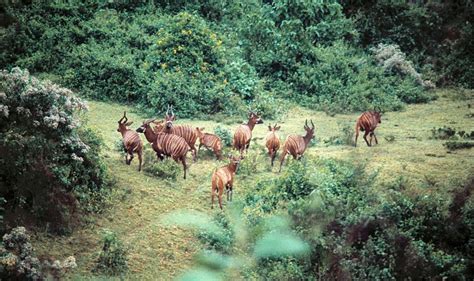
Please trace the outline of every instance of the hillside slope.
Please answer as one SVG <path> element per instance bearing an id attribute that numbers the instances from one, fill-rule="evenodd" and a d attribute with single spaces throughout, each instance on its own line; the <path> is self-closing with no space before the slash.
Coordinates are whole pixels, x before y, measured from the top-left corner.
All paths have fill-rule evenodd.
<path id="1" fill-rule="evenodd" d="M 121 105 L 98 102 L 89 102 L 90 110 L 87 116 L 87 125 L 100 133 L 106 144 L 104 155 L 111 174 L 116 178 L 113 195 L 105 213 L 87 217 L 85 225 L 77 229 L 69 237 L 53 237 L 40 233 L 35 235 L 34 244 L 39 256 L 51 256 L 59 259 L 73 254 L 77 258 L 78 267 L 69 277 L 93 277 L 92 269 L 101 247 L 101 233 L 105 228 L 116 232 L 128 249 L 129 266 L 130 270 L 126 277 L 132 279 L 167 279 L 177 276 L 192 265 L 194 255 L 202 247 L 191 230 L 160 225 L 160 219 L 164 214 L 180 209 L 196 210 L 208 213 L 221 212 L 217 209 L 210 210 L 210 175 L 216 167 L 223 165 L 226 161 L 216 162 L 211 154 L 202 149 L 198 163 L 192 163 L 189 155 L 190 168 L 187 181 L 180 177 L 173 183 L 137 172 L 137 158 L 129 166 L 125 165 L 121 154 L 113 148 L 120 135 L 116 132 L 117 122 L 124 110 L 128 111 L 129 120 L 135 121 L 131 128 L 137 128 L 145 116 L 138 115 L 132 108 Z M 360 137 L 357 148 L 346 145 L 324 144 L 330 137 L 343 135 L 342 128 L 347 127 L 353 128 L 358 114 L 337 115 L 332 118 L 326 114 L 295 107 L 290 110 L 281 126 L 281 139 L 291 133 L 303 133 L 304 119 L 312 119 L 316 127 L 317 144 L 309 149 L 308 154 L 316 157 L 337 158 L 367 163 L 367 170 L 379 171 L 378 182 L 389 183 L 404 178 L 408 192 L 424 193 L 437 192 L 450 192 L 442 188 L 449 182 L 462 181 L 474 173 L 474 153 L 467 149 L 448 152 L 442 144 L 446 141 L 430 139 L 432 128 L 447 126 L 469 132 L 474 131 L 473 112 L 474 98 L 471 93 L 468 99 L 458 100 L 449 99 L 444 95 L 453 95 L 448 91 L 439 91 L 440 98 L 428 104 L 412 105 L 402 112 L 390 112 L 383 115 L 382 122 L 376 132 L 380 144 L 369 149 Z M 278 176 L 278 165 L 271 170 L 266 155 L 261 154 L 262 163 L 257 163 L 261 168 L 255 176 L 237 176 L 234 197 L 241 197 L 243 192 L 250 192 L 258 178 Z M 262 151 L 269 121 L 265 120 L 265 124 L 256 126 L 250 151 Z M 212 121 L 190 120 L 179 120 L 179 123 L 189 123 L 212 132 L 217 123 Z M 238 121 L 226 120 L 229 125 L 219 124 L 233 131 Z M 146 150 L 152 150 L 147 144 Z"/>

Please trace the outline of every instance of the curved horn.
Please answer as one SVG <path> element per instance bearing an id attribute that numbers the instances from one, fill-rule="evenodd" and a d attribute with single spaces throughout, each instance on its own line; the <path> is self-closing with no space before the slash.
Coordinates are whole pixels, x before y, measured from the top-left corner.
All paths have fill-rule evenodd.
<path id="1" fill-rule="evenodd" d="M 312 127 L 313 130 L 315 128 L 314 124 L 312 120 L 310 120 Z"/>
<path id="2" fill-rule="evenodd" d="M 122 123 L 122 121 L 125 117 L 125 113 L 124 111 L 124 116 L 119 119 L 118 122 L 118 123 Z"/>
<path id="3" fill-rule="evenodd" d="M 171 104 L 171 113 L 173 117 L 175 115 L 173 111 L 173 106 Z"/>
<path id="4" fill-rule="evenodd" d="M 170 115 L 169 110 L 170 112 L 170 106 L 168 103 L 166 114 L 168 117 Z"/>
<path id="5" fill-rule="evenodd" d="M 377 106 L 377 112 L 382 112 L 381 108 L 379 107 L 381 106 Z"/>
<path id="6" fill-rule="evenodd" d="M 129 120 L 128 119 L 126 116 L 126 111 L 124 111 L 124 115 L 119 121 L 119 123 L 125 123 Z M 126 120 L 122 122 L 123 119 L 124 119 Z"/>
<path id="7" fill-rule="evenodd" d="M 305 126 L 303 127 L 307 128 L 308 127 L 307 120 L 306 118 L 305 122 Z"/>

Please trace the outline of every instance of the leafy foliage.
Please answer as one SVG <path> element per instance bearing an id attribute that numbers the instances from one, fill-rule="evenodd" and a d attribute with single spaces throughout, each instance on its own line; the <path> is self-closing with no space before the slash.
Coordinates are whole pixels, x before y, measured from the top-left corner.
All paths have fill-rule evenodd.
<path id="1" fill-rule="evenodd" d="M 152 176 L 170 180 L 176 180 L 177 176 L 182 174 L 182 167 L 173 160 L 171 158 L 167 158 L 162 161 L 159 161 L 156 156 L 156 153 L 149 151 L 151 150 L 146 150 L 144 154 L 144 166 L 143 171 L 148 174 Z"/>
<path id="2" fill-rule="evenodd" d="M 473 48 L 472 37 L 472 15 L 474 7 L 470 1 L 446 2 L 417 2 L 384 0 L 380 1 L 360 1 L 346 0 L 341 2 L 347 15 L 354 19 L 355 26 L 360 34 L 360 40 L 363 46 L 374 46 L 380 43 L 396 44 L 414 60 L 415 64 L 419 67 L 436 73 L 431 79 L 441 85 L 457 84 L 471 89 L 474 84 L 471 67 L 474 57 L 469 50 Z"/>
<path id="3" fill-rule="evenodd" d="M 74 211 L 79 207 L 87 211 L 97 211 L 107 191 L 106 184 L 107 179 L 106 168 L 99 156 L 102 141 L 92 130 L 80 128 L 78 114 L 86 109 L 86 104 L 74 96 L 72 92 L 48 81 L 41 81 L 29 75 L 28 72 L 15 67 L 11 72 L 5 71 L 0 72 L 0 106 L 2 113 L 0 119 L 0 152 L 2 156 L 0 161 L 2 185 L 1 195 L 7 202 L 5 206 L 7 220 L 15 219 L 16 223 L 33 215 L 33 218 L 50 223 L 53 231 L 66 231 L 75 220 Z M 13 217 L 9 217 L 10 212 L 14 212 Z"/>
<path id="4" fill-rule="evenodd" d="M 393 278 L 397 279 L 410 278 L 416 268 L 418 276 L 429 278 L 440 276 L 458 278 L 471 274 L 471 251 L 468 237 L 473 233 L 472 224 L 472 204 L 468 204 L 472 188 L 472 180 L 456 193 L 452 201 L 431 195 L 411 197 L 394 190 L 385 196 L 379 196 L 372 191 L 374 175 L 364 174 L 364 168 L 345 162 L 330 160 L 318 160 L 310 164 L 303 161 L 293 162 L 279 179 L 260 182 L 244 200 L 244 213 L 249 223 L 250 232 L 257 236 L 265 229 L 264 220 L 275 213 L 288 212 L 294 224 L 292 228 L 310 244 L 311 257 L 307 259 L 279 259 L 277 263 L 273 262 L 261 264 L 259 268 L 246 273 L 251 276 L 267 274 L 276 268 L 290 268 L 295 276 L 303 276 L 316 271 L 323 278 L 336 278 L 373 279 Z"/>
<path id="5" fill-rule="evenodd" d="M 126 251 L 122 243 L 114 232 L 106 230 L 103 235 L 103 247 L 98 259 L 96 266 L 94 270 L 109 275 L 119 275 L 125 273 L 128 269 L 127 259 L 126 255 Z"/>
<path id="6" fill-rule="evenodd" d="M 221 138 L 222 142 L 226 147 L 230 147 L 232 144 L 233 136 L 232 138 L 232 133 L 227 129 L 219 125 L 214 129 L 214 133 Z"/>
<path id="7" fill-rule="evenodd" d="M 308 0 L 303 1 L 279 0 L 270 4 L 250 1 L 241 4 L 210 1 L 170 2 L 155 4 L 138 2 L 129 7 L 116 3 L 99 3 L 87 2 L 80 4 L 39 3 L 10 5 L 6 11 L 13 22 L 2 36 L 3 42 L 15 47 L 4 48 L 0 56 L 0 62 L 8 66 L 20 65 L 35 71 L 53 72 L 63 82 L 89 97 L 101 100 L 112 100 L 136 104 L 150 113 L 161 113 L 168 103 L 174 105 L 181 117 L 197 117 L 204 114 L 222 113 L 233 116 L 241 115 L 250 106 L 258 110 L 266 118 L 280 118 L 286 109 L 282 97 L 310 107 L 316 107 L 336 112 L 364 110 L 375 105 L 392 110 L 399 110 L 405 102 L 422 102 L 429 99 L 414 78 L 397 76 L 381 69 L 372 58 L 357 48 L 357 32 L 352 20 L 345 16 L 341 5 L 337 2 Z"/>

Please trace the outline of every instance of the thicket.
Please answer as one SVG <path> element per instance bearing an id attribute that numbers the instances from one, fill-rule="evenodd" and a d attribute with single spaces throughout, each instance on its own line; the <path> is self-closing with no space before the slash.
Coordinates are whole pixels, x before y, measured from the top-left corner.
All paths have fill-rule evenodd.
<path id="1" fill-rule="evenodd" d="M 366 1 L 354 0 L 341 0 L 345 14 L 354 20 L 355 26 L 360 35 L 360 43 L 366 47 L 375 46 L 380 43 L 396 44 L 414 61 L 418 68 L 431 75 L 430 79 L 440 85 L 458 85 L 472 89 L 474 85 L 473 66 L 474 56 L 472 52 L 473 46 L 473 26 L 474 6 L 471 1 L 401 1 L 379 0 Z"/>
<path id="2" fill-rule="evenodd" d="M 69 89 L 63 88 L 49 81 L 41 81 L 30 75 L 28 71 L 15 68 L 10 71 L 0 71 L 0 196 L 7 201 L 3 204 L 4 212 L 4 224 L 10 227 L 25 223 L 29 225 L 39 222 L 51 231 L 63 233 L 69 231 L 83 211 L 99 211 L 108 190 L 106 168 L 99 155 L 102 141 L 92 130 L 81 127 L 79 116 L 87 107 L 85 103 L 74 95 Z"/>
<path id="3" fill-rule="evenodd" d="M 247 1 L 243 3 L 211 1 L 140 2 L 130 5 L 89 1 L 78 4 L 56 2 L 8 5 L 5 10 L 9 23 L 1 36 L 0 66 L 7 67 L 18 65 L 34 72 L 49 72 L 57 75 L 59 81 L 88 97 L 132 103 L 152 113 L 161 113 L 168 104 L 172 104 L 182 117 L 197 117 L 202 114 L 223 113 L 229 115 L 242 115 L 249 105 L 258 110 L 267 118 L 275 118 L 285 112 L 285 106 L 279 106 L 281 99 L 288 99 L 306 106 L 338 112 L 344 111 L 365 110 L 376 105 L 385 109 L 398 110 L 407 102 L 425 102 L 431 98 L 413 77 L 385 71 L 377 62 L 372 54 L 359 48 L 359 34 L 354 21 L 343 13 L 343 7 L 335 1 L 304 1 L 280 0 L 271 2 Z"/>
<path id="4" fill-rule="evenodd" d="M 216 220 L 219 231 L 200 236 L 210 248 L 222 255 L 220 272 L 230 274 L 232 266 L 225 266 L 224 260 L 228 259 L 239 265 L 240 254 L 248 248 L 257 249 L 260 241 L 268 239 L 269 233 L 278 233 L 285 228 L 286 237 L 301 238 L 310 246 L 304 253 L 291 251 L 280 255 L 279 250 L 285 251 L 286 244 L 274 242 L 271 247 L 274 255 L 265 257 L 259 256 L 256 261 L 240 268 L 240 274 L 246 278 L 253 279 L 269 278 L 281 280 L 296 279 L 370 279 L 406 279 L 413 278 L 432 279 L 441 278 L 468 279 L 473 277 L 474 272 L 472 236 L 474 232 L 474 208 L 472 197 L 474 183 L 472 179 L 463 186 L 456 187 L 451 198 L 434 195 L 409 195 L 396 183 L 382 187 L 373 185 L 377 174 L 366 174 L 364 166 L 333 159 L 305 159 L 301 161 L 292 161 L 279 178 L 259 181 L 241 200 L 232 205 L 227 213 L 230 217 L 225 219 L 220 216 Z M 379 193 L 380 188 L 387 189 L 384 193 Z M 286 216 L 290 220 L 280 220 Z M 238 218 L 231 218 L 237 214 Z M 242 244 L 242 237 L 246 239 Z"/>
<path id="5" fill-rule="evenodd" d="M 7 66 L 19 65 L 34 71 L 49 72 L 58 75 L 59 81 L 79 91 L 85 96 L 103 100 L 112 100 L 137 104 L 144 109 L 154 113 L 160 113 L 170 103 L 182 117 L 195 117 L 200 114 L 210 114 L 221 112 L 230 115 L 238 115 L 246 111 L 248 105 L 265 111 L 266 115 L 274 117 L 281 109 L 268 105 L 275 100 L 264 87 L 253 67 L 244 61 L 236 50 L 227 41 L 221 30 L 217 28 L 197 14 L 185 11 L 177 13 L 166 13 L 159 7 L 143 4 L 139 7 L 128 10 L 119 7 L 104 5 L 99 10 L 92 1 L 80 4 L 58 3 L 39 3 L 19 7 L 11 6 L 7 8 L 7 13 L 13 20 L 2 37 L 2 41 L 5 45 L 0 56 L 0 65 Z M 41 18 L 42 14 L 49 14 Z M 87 12 L 81 13 L 84 8 Z"/>
<path id="6" fill-rule="evenodd" d="M 107 230 L 103 234 L 103 246 L 95 266 L 94 271 L 109 275 L 122 275 L 128 271 L 127 252 L 124 246 L 117 236 L 117 233 Z"/>

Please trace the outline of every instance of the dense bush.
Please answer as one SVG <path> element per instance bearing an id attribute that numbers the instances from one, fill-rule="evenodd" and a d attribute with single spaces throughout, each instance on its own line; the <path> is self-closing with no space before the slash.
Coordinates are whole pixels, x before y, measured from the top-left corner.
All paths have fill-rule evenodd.
<path id="1" fill-rule="evenodd" d="M 263 263 L 243 274 L 257 278 L 273 274 L 282 278 L 298 278 L 297 276 L 317 275 L 324 279 L 406 279 L 414 276 L 426 278 L 461 278 L 473 275 L 472 248 L 469 238 L 474 232 L 473 223 L 473 207 L 470 199 L 473 189 L 473 181 L 468 182 L 465 187 L 457 189 L 452 201 L 432 195 L 418 196 L 409 196 L 393 189 L 382 197 L 374 191 L 373 180 L 376 175 L 368 175 L 364 173 L 364 167 L 333 160 L 308 160 L 311 164 L 300 161 L 291 163 L 283 175 L 277 179 L 260 181 L 244 199 L 243 213 L 248 221 L 249 233 L 258 237 L 265 228 L 265 219 L 276 213 L 288 212 L 294 224 L 292 228 L 311 244 L 311 254 L 309 258 L 295 259 L 278 259 Z"/>
<path id="2" fill-rule="evenodd" d="M 3 236 L 2 242 L 0 248 L 0 278 L 7 280 L 31 280 L 60 279 L 69 270 L 77 266 L 74 256 L 70 256 L 63 261 L 56 260 L 51 263 L 45 260 L 41 262 L 36 256 L 25 227 L 16 227 Z"/>
<path id="3" fill-rule="evenodd" d="M 117 237 L 116 233 L 106 230 L 103 235 L 103 246 L 96 264 L 95 271 L 109 275 L 120 275 L 124 273 L 128 270 L 127 256 L 126 255 L 127 253 L 121 241 Z"/>
<path id="4" fill-rule="evenodd" d="M 441 85 L 456 84 L 470 88 L 474 87 L 473 70 L 472 65 L 474 58 L 472 53 L 473 43 L 471 39 L 473 34 L 472 19 L 474 6 L 468 1 L 425 2 L 421 1 L 392 1 L 388 0 L 374 1 L 363 1 L 345 0 L 341 2 L 344 7 L 345 14 L 354 19 L 355 26 L 359 32 L 362 46 L 374 46 L 380 43 L 396 44 L 400 46 L 402 51 L 408 54 L 418 67 L 437 72 L 431 79 Z"/>
<path id="5" fill-rule="evenodd" d="M 231 131 L 219 125 L 214 129 L 214 133 L 221 138 L 223 145 L 227 147 L 230 147 L 232 144 L 233 137 Z"/>
<path id="6" fill-rule="evenodd" d="M 43 222 L 48 222 L 53 231 L 64 231 L 76 221 L 80 210 L 93 211 L 98 210 L 106 192 L 106 169 L 99 155 L 102 142 L 94 132 L 88 129 L 81 128 L 78 114 L 86 109 L 86 105 L 69 90 L 47 81 L 41 81 L 29 75 L 28 71 L 15 68 L 10 72 L 0 71 L 0 178 L 2 185 L 0 196 L 5 198 L 5 223 L 15 225 L 24 220 L 30 222 L 38 219 Z"/>
<path id="7" fill-rule="evenodd" d="M 167 158 L 162 161 L 159 161 L 156 156 L 156 153 L 149 150 L 146 150 L 144 154 L 144 162 L 143 171 L 148 174 L 152 176 L 164 179 L 172 180 L 176 180 L 178 175 L 182 174 L 182 166 L 170 158 Z"/>
<path id="8" fill-rule="evenodd" d="M 227 115 L 240 116 L 249 105 L 257 109 L 267 118 L 280 118 L 286 107 L 278 97 L 284 97 L 307 106 L 337 111 L 365 110 L 375 105 L 394 110 L 400 109 L 403 102 L 421 102 L 429 99 L 410 77 L 399 77 L 389 72 L 384 73 L 375 62 L 356 47 L 357 33 L 352 21 L 343 14 L 342 6 L 335 1 L 308 1 L 281 0 L 268 3 L 250 1 L 241 4 L 210 1 L 179 1 L 156 4 L 138 2 L 128 7 L 117 3 L 96 3 L 92 1 L 79 4 L 43 3 L 10 5 L 6 12 L 12 22 L 2 36 L 2 42 L 14 48 L 3 48 L 0 57 L 0 64 L 8 66 L 20 65 L 34 71 L 53 72 L 63 82 L 90 98 L 134 103 L 151 114 L 160 113 L 167 104 L 173 104 L 182 117 L 194 117 L 221 112 Z"/>
<path id="9" fill-rule="evenodd" d="M 329 1 L 277 1 L 270 5 L 265 5 L 259 10 L 249 15 L 247 19 L 249 23 L 240 30 L 242 37 L 246 39 L 243 46 L 248 61 L 257 68 L 260 75 L 267 77 L 273 82 L 268 85 L 276 92 L 280 93 L 285 97 L 312 108 L 324 109 L 335 112 L 365 110 L 376 105 L 386 109 L 399 110 L 404 102 L 425 101 L 429 99 L 411 77 L 399 76 L 385 71 L 372 58 L 353 46 L 357 36 L 351 21 L 344 17 L 340 4 Z"/>
<path id="10" fill-rule="evenodd" d="M 13 229 L 10 233 L 4 235 L 1 247 L 0 248 L 0 276 L 4 279 L 13 279 L 15 278 L 27 280 L 37 280 L 41 279 L 43 275 L 39 259 L 35 256 L 33 246 L 31 245 L 30 238 L 24 227 L 18 227 Z"/>

